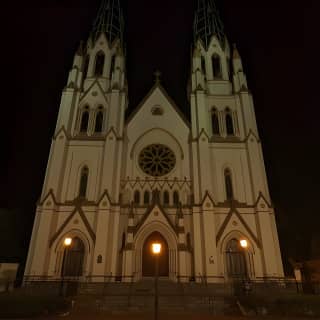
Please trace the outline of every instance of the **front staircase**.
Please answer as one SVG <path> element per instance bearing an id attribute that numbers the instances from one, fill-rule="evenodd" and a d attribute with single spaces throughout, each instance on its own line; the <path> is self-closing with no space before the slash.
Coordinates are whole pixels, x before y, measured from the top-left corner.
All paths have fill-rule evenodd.
<path id="1" fill-rule="evenodd" d="M 176 283 L 165 278 L 158 279 L 158 309 L 160 313 L 186 313 L 207 314 L 222 315 L 226 314 L 231 315 L 239 313 L 234 297 L 226 291 L 225 285 L 222 287 L 217 284 L 185 283 Z M 88 283 L 80 287 L 76 301 L 75 307 L 78 309 L 94 309 L 107 312 L 116 313 L 146 313 L 153 312 L 154 308 L 155 294 L 155 283 L 153 278 L 146 278 L 141 281 L 134 283 L 116 283 L 112 282 L 106 283 Z"/>

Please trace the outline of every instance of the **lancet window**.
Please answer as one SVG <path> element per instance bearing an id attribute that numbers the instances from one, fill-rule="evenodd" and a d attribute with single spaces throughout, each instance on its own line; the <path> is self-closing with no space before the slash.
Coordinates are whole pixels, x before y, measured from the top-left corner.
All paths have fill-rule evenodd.
<path id="1" fill-rule="evenodd" d="M 212 131 L 213 134 L 216 135 L 220 135 L 220 131 L 219 122 L 218 113 L 216 109 L 214 108 L 213 107 L 211 114 Z"/>
<path id="2" fill-rule="evenodd" d="M 86 133 L 88 129 L 89 119 L 89 107 L 85 107 L 81 115 L 80 130 L 81 133 Z"/>
<path id="3" fill-rule="evenodd" d="M 101 107 L 99 107 L 97 113 L 96 112 L 95 125 L 95 133 L 101 133 L 103 129 L 103 116 L 104 118 L 103 112 L 103 108 Z"/>
<path id="4" fill-rule="evenodd" d="M 86 166 L 82 168 L 81 173 L 80 180 L 79 193 L 79 197 L 84 198 L 86 197 L 87 190 L 88 178 L 89 170 Z"/>
<path id="5" fill-rule="evenodd" d="M 234 134 L 234 130 L 232 114 L 229 108 L 227 108 L 225 114 L 226 131 L 228 136 L 233 136 Z"/>
<path id="6" fill-rule="evenodd" d="M 232 177 L 230 169 L 225 169 L 224 173 L 225 183 L 226 194 L 227 200 L 232 200 L 234 196 L 233 191 Z"/>
<path id="7" fill-rule="evenodd" d="M 221 79 L 222 77 L 221 62 L 220 57 L 216 54 L 215 53 L 212 57 L 212 65 L 213 75 L 215 79 Z"/>
<path id="8" fill-rule="evenodd" d="M 105 60 L 105 56 L 103 52 L 101 51 L 99 51 L 96 56 L 95 62 L 95 66 L 94 73 L 95 77 L 99 77 L 103 75 L 104 64 Z"/>

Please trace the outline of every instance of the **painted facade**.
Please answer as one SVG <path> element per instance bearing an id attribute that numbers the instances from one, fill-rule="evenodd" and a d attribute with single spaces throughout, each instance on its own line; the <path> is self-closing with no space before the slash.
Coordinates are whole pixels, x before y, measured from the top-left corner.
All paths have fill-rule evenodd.
<path id="1" fill-rule="evenodd" d="M 211 282 L 227 281 L 239 276 L 254 279 L 284 277 L 274 212 L 269 194 L 260 139 L 257 128 L 252 96 L 249 90 L 238 49 L 230 47 L 226 37 L 222 38 L 212 32 L 207 44 L 199 37 L 194 41 L 188 93 L 190 98 L 191 119 L 187 119 L 162 86 L 158 75 L 149 93 L 126 119 L 125 114 L 128 104 L 125 62 L 122 36 L 110 37 L 107 29 L 93 36 L 76 52 L 66 86 L 62 93 L 61 104 L 50 152 L 43 189 L 37 209 L 25 272 L 25 276 L 59 278 L 63 275 L 66 261 L 65 237 L 77 239 L 78 255 L 76 276 L 91 281 L 103 281 L 107 278 L 138 281 L 144 276 L 145 242 L 154 233 L 160 233 L 166 243 L 167 276 L 174 281 L 200 280 L 204 276 Z M 240 248 L 239 240 L 247 240 L 248 247 Z M 100 9 L 99 17 L 108 14 L 107 10 Z"/>

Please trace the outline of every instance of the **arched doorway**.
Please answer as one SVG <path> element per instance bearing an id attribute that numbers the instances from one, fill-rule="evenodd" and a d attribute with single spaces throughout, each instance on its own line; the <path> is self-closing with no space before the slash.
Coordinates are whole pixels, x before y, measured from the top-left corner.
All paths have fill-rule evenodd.
<path id="1" fill-rule="evenodd" d="M 237 239 L 233 239 L 228 242 L 226 249 L 226 257 L 227 271 L 229 278 L 242 279 L 246 279 L 248 274 L 247 269 L 246 257 L 243 247 L 242 249 L 239 242 Z"/>
<path id="2" fill-rule="evenodd" d="M 152 243 L 157 242 L 161 243 L 162 246 L 161 253 L 159 256 L 159 275 L 164 277 L 169 276 L 169 253 L 167 241 L 165 239 L 159 232 L 153 232 L 145 241 L 143 246 L 142 267 L 142 276 L 155 276 L 155 258 L 151 251 Z"/>
<path id="3" fill-rule="evenodd" d="M 62 276 L 73 277 L 77 277 L 82 276 L 83 270 L 83 265 L 85 250 L 84 244 L 83 244 L 82 240 L 77 237 L 76 237 L 72 239 L 72 242 L 70 246 L 65 248 L 63 254 L 61 273 Z"/>

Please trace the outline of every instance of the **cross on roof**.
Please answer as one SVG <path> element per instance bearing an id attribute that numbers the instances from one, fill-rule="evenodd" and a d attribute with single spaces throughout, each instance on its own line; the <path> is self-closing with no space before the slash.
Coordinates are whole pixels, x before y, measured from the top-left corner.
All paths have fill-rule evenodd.
<path id="1" fill-rule="evenodd" d="M 154 73 L 155 78 L 155 82 L 158 83 L 162 80 L 160 79 L 162 74 L 161 73 L 159 70 L 156 70 Z"/>

